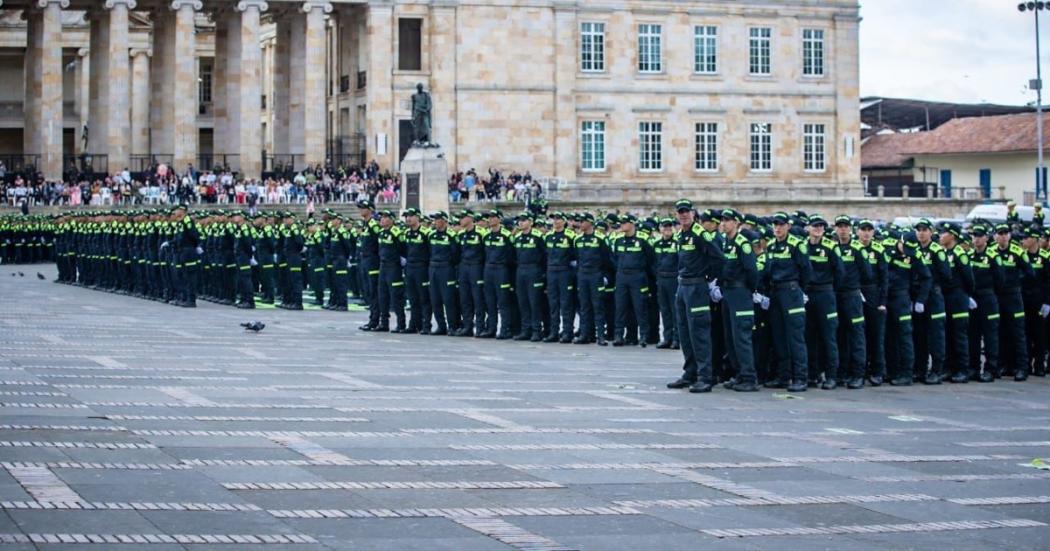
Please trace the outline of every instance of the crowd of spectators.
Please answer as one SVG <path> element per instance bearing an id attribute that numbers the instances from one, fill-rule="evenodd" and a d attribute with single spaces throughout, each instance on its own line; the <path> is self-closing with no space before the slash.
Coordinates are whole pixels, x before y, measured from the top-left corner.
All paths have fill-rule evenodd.
<path id="1" fill-rule="evenodd" d="M 527 203 L 531 201 L 542 197 L 544 191 L 540 183 L 534 179 L 529 171 L 522 173 L 513 171 L 508 175 L 504 175 L 496 168 L 489 168 L 487 177 L 479 177 L 475 169 L 472 168 L 465 172 L 458 172 L 450 176 L 448 186 L 450 201 L 455 202 L 484 201 L 515 201 Z"/>

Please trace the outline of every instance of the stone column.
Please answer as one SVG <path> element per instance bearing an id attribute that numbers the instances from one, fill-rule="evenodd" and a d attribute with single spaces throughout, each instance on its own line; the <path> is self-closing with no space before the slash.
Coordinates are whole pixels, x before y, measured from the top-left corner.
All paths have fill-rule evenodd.
<path id="1" fill-rule="evenodd" d="M 288 136 L 289 146 L 288 153 L 299 156 L 296 160 L 301 164 L 301 157 L 304 153 L 305 141 L 305 87 L 308 74 L 306 63 L 306 25 L 305 16 L 300 10 L 288 16 L 290 21 L 289 67 L 288 71 L 289 87 L 289 117 Z"/>
<path id="2" fill-rule="evenodd" d="M 241 176 L 249 178 L 260 178 L 262 169 L 261 156 L 262 151 L 261 130 L 261 51 L 259 37 L 260 14 L 267 9 L 267 3 L 260 0 L 241 0 L 235 8 L 239 14 L 239 27 L 231 30 L 231 36 L 236 34 L 236 49 L 239 56 L 239 72 L 227 74 L 229 80 L 237 80 L 239 85 L 238 112 L 239 119 L 237 127 L 239 147 L 238 151 Z M 231 50 L 231 57 L 236 54 Z"/>
<path id="3" fill-rule="evenodd" d="M 128 115 L 130 107 L 130 74 L 128 49 L 129 29 L 129 11 L 137 6 L 135 0 L 106 0 L 102 17 L 102 39 L 104 67 L 100 74 L 99 89 L 100 117 L 103 121 L 105 152 L 108 156 L 108 168 L 111 173 L 119 171 L 129 165 L 130 122 Z"/>
<path id="4" fill-rule="evenodd" d="M 441 146 L 451 170 L 455 171 L 458 167 L 457 150 L 457 107 L 455 86 L 457 82 L 457 68 L 455 51 L 457 47 L 456 5 L 447 3 L 441 4 L 435 3 L 431 10 L 430 26 L 431 30 L 431 51 L 437 55 L 429 55 L 431 74 L 431 91 L 433 99 L 433 141 Z"/>
<path id="5" fill-rule="evenodd" d="M 87 48 L 80 48 L 77 53 L 77 57 L 75 69 L 75 95 L 74 99 L 78 122 L 74 131 L 74 153 L 78 155 L 87 152 L 83 140 L 83 129 L 88 123 L 88 106 L 90 101 L 89 80 L 88 76 L 90 71 L 89 62 L 89 52 Z"/>
<path id="6" fill-rule="evenodd" d="M 171 56 L 170 48 L 173 34 L 173 16 L 165 6 L 161 5 L 149 12 L 153 22 L 151 68 L 150 67 L 151 85 L 150 119 L 151 135 L 150 143 L 151 153 L 158 155 L 168 155 L 172 153 L 173 121 L 171 117 L 175 99 L 172 93 L 172 75 L 169 63 Z M 179 98 L 181 102 L 185 98 Z"/>
<path id="7" fill-rule="evenodd" d="M 88 100 L 87 118 L 88 140 L 85 153 L 96 154 L 104 154 L 106 150 L 106 133 L 104 125 L 106 120 L 101 112 L 102 100 L 100 93 L 103 79 L 102 75 L 105 71 L 104 40 L 104 28 L 103 13 L 99 11 L 88 11 L 88 17 L 90 24 L 88 70 Z"/>
<path id="8" fill-rule="evenodd" d="M 555 4 L 555 92 L 553 96 L 555 116 L 554 176 L 561 178 L 569 182 L 575 181 L 578 154 L 577 149 L 577 125 L 575 97 L 577 62 L 577 21 L 575 3 L 565 6 Z"/>
<path id="9" fill-rule="evenodd" d="M 130 126 L 131 130 L 130 151 L 131 155 L 148 155 L 150 151 L 150 62 L 151 51 L 136 48 L 130 54 L 132 59 L 131 76 L 131 95 Z"/>
<path id="10" fill-rule="evenodd" d="M 198 94 L 197 86 L 198 78 L 195 48 L 194 20 L 195 12 L 202 8 L 201 0 L 174 0 L 168 5 L 163 6 L 153 12 L 156 23 L 154 32 L 153 83 L 153 128 L 151 143 L 155 154 L 173 155 L 172 166 L 178 171 L 186 170 L 188 164 L 197 164 L 198 137 L 197 120 Z M 213 78 L 213 103 L 215 99 L 216 80 Z M 218 53 L 220 42 L 216 39 L 216 49 Z"/>
<path id="11" fill-rule="evenodd" d="M 46 179 L 60 179 L 62 171 L 62 147 L 63 143 L 62 104 L 63 99 L 61 33 L 61 10 L 69 5 L 68 0 L 35 0 L 32 9 L 27 12 L 28 22 L 25 89 L 25 113 L 24 150 L 27 154 L 40 154 L 39 168 Z"/>
<path id="12" fill-rule="evenodd" d="M 367 8 L 366 23 L 368 49 L 366 67 L 366 102 L 367 108 L 365 128 L 367 146 L 365 163 L 375 159 L 382 169 L 396 170 L 398 144 L 393 142 L 394 135 L 392 131 L 394 102 L 392 86 L 392 76 L 393 58 L 390 46 L 393 42 L 393 5 L 370 4 Z M 378 152 L 378 140 L 379 136 L 384 136 L 386 141 L 385 151 L 381 156 Z"/>
<path id="13" fill-rule="evenodd" d="M 271 101 L 273 144 L 272 154 L 286 155 L 291 152 L 289 140 L 289 94 L 291 88 L 289 78 L 290 61 L 291 21 L 289 16 L 279 18 L 276 22 L 276 38 L 274 46 L 273 83 L 273 93 Z"/>
<path id="14" fill-rule="evenodd" d="M 325 99 L 326 75 L 326 45 L 325 14 L 331 13 L 333 9 L 331 3 L 311 0 L 303 4 L 305 27 L 304 39 L 305 45 L 305 56 L 302 64 L 306 69 L 302 85 L 304 96 L 303 122 L 305 163 L 309 165 L 322 164 L 325 159 L 326 118 L 327 108 Z"/>

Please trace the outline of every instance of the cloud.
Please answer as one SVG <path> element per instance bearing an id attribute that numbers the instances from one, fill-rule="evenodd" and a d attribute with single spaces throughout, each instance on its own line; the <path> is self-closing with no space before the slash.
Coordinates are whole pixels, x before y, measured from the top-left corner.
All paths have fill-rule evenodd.
<path id="1" fill-rule="evenodd" d="M 861 93 L 866 96 L 875 95 L 967 103 L 987 102 L 1009 104 L 1024 104 L 1035 100 L 1035 92 L 1027 90 L 1027 81 L 1035 76 L 1035 34 L 1033 14 L 1017 12 L 1016 2 L 1009 0 L 956 0 L 950 3 L 912 0 L 871 0 L 861 3 L 860 60 Z M 1050 11 L 1040 21 L 1044 69 L 1050 49 Z"/>

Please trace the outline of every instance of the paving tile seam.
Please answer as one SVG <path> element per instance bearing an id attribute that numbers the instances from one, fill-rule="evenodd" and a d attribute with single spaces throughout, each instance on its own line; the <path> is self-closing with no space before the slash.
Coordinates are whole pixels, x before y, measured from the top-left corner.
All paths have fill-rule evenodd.
<path id="1" fill-rule="evenodd" d="M 1009 519 L 1005 520 L 984 520 L 890 524 L 833 526 L 819 527 L 750 528 L 730 529 L 710 529 L 700 530 L 701 533 L 721 538 L 828 535 L 886 533 L 913 532 L 922 533 L 963 530 L 976 530 L 1006 528 L 1044 527 L 1048 525 L 1042 522 L 1025 519 Z"/>
<path id="2" fill-rule="evenodd" d="M 123 442 L 84 442 L 62 441 L 0 441 L 0 447 L 30 447 L 53 448 L 83 448 L 115 450 L 122 449 L 157 449 L 156 445 L 149 443 Z"/>
<path id="3" fill-rule="evenodd" d="M 613 501 L 616 505 L 641 509 L 652 508 L 686 509 L 716 507 L 765 506 L 842 504 L 867 503 L 902 502 L 946 501 L 936 497 L 922 494 L 895 494 L 844 496 L 784 496 L 774 494 L 764 497 L 751 497 L 716 499 L 674 499 L 652 500 L 631 500 Z"/>
<path id="4" fill-rule="evenodd" d="M 295 534 L 136 534 L 51 533 L 34 533 L 26 534 L 0 533 L 0 543 L 68 544 L 234 544 L 270 545 L 275 544 L 318 544 L 317 540 L 311 536 Z"/>
<path id="5" fill-rule="evenodd" d="M 563 489 L 564 485 L 548 481 L 522 481 L 385 481 L 363 482 L 344 481 L 324 482 L 226 482 L 221 484 L 226 490 L 245 491 L 273 490 L 278 491 L 335 490 L 405 489 L 461 489 L 472 490 L 495 489 Z"/>
<path id="6" fill-rule="evenodd" d="M 521 551 L 575 551 L 576 548 L 564 546 L 551 539 L 536 534 L 497 518 L 481 518 L 458 517 L 450 519 L 454 522 Z"/>

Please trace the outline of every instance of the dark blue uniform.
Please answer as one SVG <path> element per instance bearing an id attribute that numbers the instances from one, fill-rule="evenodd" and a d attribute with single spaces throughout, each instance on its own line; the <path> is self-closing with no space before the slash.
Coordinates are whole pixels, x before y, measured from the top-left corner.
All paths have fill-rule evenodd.
<path id="1" fill-rule="evenodd" d="M 594 233 L 576 236 L 574 243 L 574 253 L 577 264 L 577 279 L 576 283 L 580 312 L 579 336 L 573 343 L 586 344 L 595 342 L 596 337 L 599 344 L 604 344 L 606 331 L 605 292 L 606 281 L 605 274 L 610 265 L 610 252 L 605 240 Z"/>
<path id="2" fill-rule="evenodd" d="M 808 358 L 805 333 L 806 315 L 802 289 L 808 286 L 811 278 L 811 266 L 806 241 L 789 234 L 785 239 L 771 241 L 765 254 L 765 263 L 761 278 L 761 286 L 770 299 L 770 314 L 773 344 L 777 352 L 777 369 L 776 380 L 772 380 L 766 385 L 774 387 L 790 386 L 796 390 L 804 390 L 807 384 Z"/>
<path id="3" fill-rule="evenodd" d="M 547 299 L 549 318 L 546 342 L 560 341 L 564 343 L 571 342 L 573 333 L 575 313 L 574 308 L 575 281 L 573 263 L 573 243 L 575 235 L 571 230 L 567 229 L 560 232 L 550 232 L 544 238 L 547 257 L 546 268 L 546 279 Z"/>
<path id="4" fill-rule="evenodd" d="M 725 260 L 719 281 L 723 296 L 722 309 L 725 341 L 730 367 L 736 384 L 745 385 L 753 385 L 757 383 L 752 340 L 755 323 L 755 311 L 752 296 L 758 286 L 758 276 L 756 256 L 748 240 L 742 234 L 738 233 L 731 238 L 727 236 L 721 241 Z"/>
<path id="5" fill-rule="evenodd" d="M 859 240 L 851 238 L 846 244 L 836 240 L 836 244 L 843 269 L 842 278 L 836 290 L 836 300 L 839 317 L 838 338 L 838 349 L 840 353 L 840 368 L 838 372 L 838 383 L 849 382 L 851 388 L 863 383 L 867 358 L 866 344 L 865 303 L 861 290 L 862 283 L 873 279 L 872 268 L 867 252 Z"/>
<path id="6" fill-rule="evenodd" d="M 649 328 L 648 304 L 650 275 L 655 260 L 652 248 L 644 234 L 636 233 L 630 236 L 623 235 L 615 239 L 612 246 L 613 261 L 616 271 L 615 309 L 616 307 L 614 346 L 624 345 L 624 333 L 627 329 L 628 309 L 633 313 L 633 317 L 637 322 L 641 337 L 638 342 L 644 347 L 648 338 Z"/>
<path id="7" fill-rule="evenodd" d="M 518 340 L 529 340 L 537 342 L 543 339 L 542 327 L 544 322 L 544 278 L 546 270 L 546 252 L 544 238 L 534 229 L 530 228 L 528 232 L 522 231 L 512 238 L 516 268 L 515 275 L 515 286 L 517 293 L 517 302 L 521 323 L 521 333 L 514 338 Z"/>
<path id="8" fill-rule="evenodd" d="M 806 340 L 808 347 L 808 380 L 811 386 L 816 384 L 823 373 L 825 387 L 832 387 L 837 384 L 839 363 L 837 336 L 839 322 L 835 289 L 841 285 L 844 272 L 839 250 L 831 239 L 823 238 L 818 242 L 807 241 L 807 248 L 812 269 L 812 278 L 804 290 L 810 301 L 806 305 Z"/>
<path id="9" fill-rule="evenodd" d="M 694 222 L 691 226 L 681 228 L 676 234 L 675 239 L 678 245 L 679 270 L 678 287 L 675 302 L 676 321 L 684 362 L 682 379 L 695 382 L 699 391 L 716 384 L 712 367 L 711 318 L 711 307 L 708 283 L 721 275 L 724 254 L 718 242 L 718 233 L 704 231 L 698 222 Z"/>

